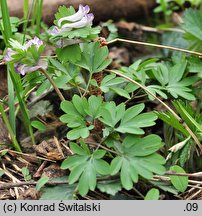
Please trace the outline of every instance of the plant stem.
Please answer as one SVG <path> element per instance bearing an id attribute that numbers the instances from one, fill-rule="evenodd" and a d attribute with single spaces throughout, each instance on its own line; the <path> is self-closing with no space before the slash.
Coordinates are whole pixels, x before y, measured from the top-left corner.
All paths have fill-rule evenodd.
<path id="1" fill-rule="evenodd" d="M 19 144 L 18 143 L 18 142 L 15 135 L 13 131 L 6 115 L 4 111 L 3 105 L 0 103 L 0 112 L 4 121 L 5 124 L 11 137 L 11 139 L 13 143 L 13 147 L 14 147 L 16 151 L 22 152 Z"/>
<path id="2" fill-rule="evenodd" d="M 148 46 L 160 48 L 167 49 L 175 51 L 183 52 L 188 54 L 197 55 L 200 57 L 202 57 L 202 53 L 194 51 L 192 51 L 185 49 L 169 46 L 157 44 L 149 43 L 145 42 L 135 41 L 124 39 L 119 38 L 115 39 L 111 41 L 108 42 L 108 44 L 111 44 L 117 42 L 123 42 L 128 43 L 141 45 L 146 46 Z"/>
<path id="3" fill-rule="evenodd" d="M 64 101 L 65 99 L 58 87 L 56 85 L 52 78 L 49 76 L 45 70 L 41 68 L 40 71 L 41 73 L 45 75 L 45 76 L 50 82 L 58 95 L 61 101 Z"/>
<path id="4" fill-rule="evenodd" d="M 83 97 L 85 97 L 88 91 L 89 86 L 92 78 L 93 73 L 91 71 L 89 77 L 89 78 L 85 91 L 83 95 Z"/>
<path id="5" fill-rule="evenodd" d="M 172 113 L 174 117 L 175 117 L 180 123 L 182 119 L 180 118 L 176 112 L 160 99 L 155 95 L 147 89 L 148 88 L 144 86 L 136 81 L 125 75 L 114 70 L 111 70 L 105 69 L 106 72 L 112 73 L 124 78 L 129 81 L 135 84 L 145 91 L 145 92 L 153 97 L 159 102 L 169 111 L 170 111 L 171 115 Z M 200 149 L 200 150 L 202 154 L 202 145 L 196 136 L 193 132 L 185 122 L 182 123 L 182 124 L 187 131 L 193 139 Z"/>

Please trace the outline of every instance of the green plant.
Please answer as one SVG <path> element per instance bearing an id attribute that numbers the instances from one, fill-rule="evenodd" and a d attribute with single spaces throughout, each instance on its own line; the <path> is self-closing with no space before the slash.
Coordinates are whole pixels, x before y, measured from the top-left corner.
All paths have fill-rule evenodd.
<path id="1" fill-rule="evenodd" d="M 170 17 L 173 12 L 180 9 L 184 9 L 184 6 L 185 2 L 189 2 L 191 6 L 192 7 L 196 7 L 200 6 L 201 2 L 201 0 L 156 0 L 156 2 L 158 5 L 154 10 L 155 13 L 163 13 L 165 20 L 167 23 L 170 22 Z"/>
<path id="2" fill-rule="evenodd" d="M 200 100 L 200 88 L 196 89 L 193 85 L 197 85 L 201 79 L 201 63 L 199 58 L 202 53 L 175 47 L 116 38 L 116 29 L 110 21 L 101 25 L 111 30 L 107 43 L 99 38 L 100 26 L 92 27 L 93 16 L 90 12 L 89 6 L 80 5 L 78 12 L 72 7 L 60 6 L 55 16 L 54 26 L 42 34 L 40 32 L 43 1 L 36 1 L 30 29 L 28 25 L 29 9 L 26 0 L 24 6 L 23 31 L 22 35 L 16 32 L 17 21 L 13 22 L 9 17 L 6 1 L 1 1 L 2 19 L 0 26 L 6 47 L 3 60 L 7 65 L 9 76 L 9 101 L 0 100 L 0 112 L 11 137 L 13 146 L 17 151 L 21 151 L 21 147 L 16 137 L 16 111 L 20 110 L 25 127 L 29 132 L 34 144 L 33 128 L 43 132 L 48 128 L 38 116 L 54 109 L 48 101 L 41 101 L 29 110 L 26 103 L 30 93 L 34 90 L 37 96 L 41 96 L 53 88 L 61 101 L 59 106 L 54 107 L 60 114 L 60 121 L 66 125 L 67 148 L 71 154 L 62 161 L 61 168 L 69 170 L 68 179 L 68 188 L 73 199 L 77 193 L 84 197 L 89 191 L 99 190 L 113 196 L 122 189 L 131 190 L 140 180 L 175 194 L 187 190 L 188 177 L 179 175 L 186 175 L 184 169 L 175 164 L 180 164 L 183 168 L 195 154 L 202 150 L 201 142 L 202 138 L 202 123 L 201 106 L 196 108 L 188 105 L 189 101 Z M 161 56 L 143 61 L 139 59 L 129 66 L 120 68 L 116 70 L 107 69 L 112 61 L 109 57 L 109 50 L 107 45 L 120 42 L 150 46 L 182 52 L 192 56 L 183 55 L 166 59 Z M 185 14 L 183 27 L 189 36 L 190 41 L 200 47 L 200 11 L 196 14 L 190 9 Z M 172 171 L 171 181 L 172 185 L 167 185 L 154 181 L 154 176 L 170 174 L 166 170 Z M 157 11 L 162 10 L 167 17 L 176 8 L 170 7 L 171 1 L 159 1 L 161 7 Z M 45 175 L 37 183 L 35 189 L 45 191 L 50 196 L 49 188 L 41 188 L 50 180 Z M 159 193 L 158 189 L 152 189 L 145 196 L 146 200 L 159 199 Z M 44 50 L 48 44 L 52 44 L 54 55 L 44 56 Z M 23 168 L 22 173 L 27 182 L 31 177 L 27 168 Z M 9 121 L 3 108 L 8 104 L 9 110 Z M 165 130 L 156 132 L 159 122 L 164 126 Z M 175 1 L 178 5 L 183 5 L 185 1 Z M 69 197 L 65 192 L 61 194 L 65 199 Z M 63 186 L 54 188 L 56 190 L 64 190 Z M 152 107 L 156 107 L 158 111 L 154 112 Z M 39 10 L 39 16 L 35 15 Z"/>

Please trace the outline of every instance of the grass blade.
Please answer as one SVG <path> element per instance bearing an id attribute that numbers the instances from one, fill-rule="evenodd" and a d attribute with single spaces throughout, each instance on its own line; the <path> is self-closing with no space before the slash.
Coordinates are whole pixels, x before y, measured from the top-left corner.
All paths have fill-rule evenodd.
<path id="1" fill-rule="evenodd" d="M 4 121 L 5 124 L 7 128 L 10 135 L 11 139 L 13 143 L 13 146 L 15 150 L 21 152 L 21 150 L 20 145 L 19 145 L 15 135 L 11 127 L 8 119 L 4 111 L 3 105 L 0 103 L 0 112 Z"/>
<path id="2" fill-rule="evenodd" d="M 10 19 L 7 3 L 7 1 L 5 0 L 1 0 L 0 3 L 2 15 L 2 18 L 3 26 L 1 26 L 1 30 L 4 37 L 4 41 L 7 46 L 9 41 L 9 40 L 12 36 L 12 33 Z M 9 67 L 7 71 L 7 73 L 8 93 L 8 101 L 10 113 L 9 111 L 9 117 L 10 125 L 14 134 L 16 134 L 15 121 L 15 112 L 14 95 L 14 87 L 10 77 Z"/>
<path id="3" fill-rule="evenodd" d="M 40 0 L 38 7 L 38 14 L 36 20 L 36 35 L 39 36 L 40 32 L 41 22 L 42 12 L 43 4 L 43 0 Z"/>
<path id="4" fill-rule="evenodd" d="M 32 140 L 33 144 L 35 143 L 34 141 L 34 137 L 32 128 L 26 105 L 21 96 L 21 93 L 23 89 L 22 86 L 20 78 L 21 77 L 17 74 L 16 74 L 12 63 L 7 65 L 8 71 L 8 82 L 9 110 L 9 118 L 10 122 L 9 124 L 11 128 L 14 135 L 16 135 L 15 126 L 15 119 L 16 121 L 15 114 L 15 106 L 14 101 L 15 95 L 14 88 L 20 105 L 20 109 L 22 113 L 24 125 L 27 130 L 28 130 Z M 1 26 L 1 29 L 3 33 L 4 37 L 5 44 L 8 46 L 9 42 L 9 40 L 12 36 L 11 24 L 10 21 L 9 12 L 6 0 L 0 0 L 0 4 L 2 13 L 3 26 Z"/>

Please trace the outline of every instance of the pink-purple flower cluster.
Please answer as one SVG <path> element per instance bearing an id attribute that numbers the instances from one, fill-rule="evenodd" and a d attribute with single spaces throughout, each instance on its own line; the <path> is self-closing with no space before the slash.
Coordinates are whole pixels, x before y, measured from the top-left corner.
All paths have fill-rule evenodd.
<path id="1" fill-rule="evenodd" d="M 36 64 L 36 65 L 31 66 L 29 65 L 23 64 L 17 61 L 17 62 L 14 63 L 14 65 L 16 72 L 22 75 L 25 75 L 26 73 L 35 71 L 41 68 L 41 66 Z M 27 51 L 28 48 L 34 45 L 38 49 L 43 45 L 43 41 L 36 37 L 34 37 L 34 39 L 28 41 L 28 42 L 21 46 L 21 48 L 23 51 Z M 8 48 L 5 55 L 3 60 L 6 62 L 9 62 L 14 60 L 13 55 L 17 54 L 17 51 L 15 51 L 15 47 L 11 48 Z"/>
<path id="2" fill-rule="evenodd" d="M 92 25 L 92 22 L 94 18 L 94 15 L 91 13 L 89 13 L 90 9 L 88 5 L 84 6 L 83 5 L 79 5 L 79 9 L 75 14 L 68 16 L 62 18 L 58 20 L 58 26 L 54 26 L 49 32 L 52 36 L 55 36 L 63 32 L 69 31 L 73 29 L 77 29 Z"/>

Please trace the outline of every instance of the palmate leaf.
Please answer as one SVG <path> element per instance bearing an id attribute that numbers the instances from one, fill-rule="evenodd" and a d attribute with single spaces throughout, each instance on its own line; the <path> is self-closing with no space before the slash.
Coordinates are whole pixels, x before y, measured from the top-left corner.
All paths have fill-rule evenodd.
<path id="1" fill-rule="evenodd" d="M 165 88 L 161 86 L 157 85 L 150 85 L 146 87 L 148 91 L 152 93 L 156 96 L 156 95 L 160 95 L 162 98 L 167 99 L 168 98 L 167 95 L 162 91 L 164 90 L 165 92 Z M 149 99 L 154 100 L 155 98 L 150 95 L 148 95 Z"/>
<path id="2" fill-rule="evenodd" d="M 124 89 L 124 85 L 122 85 L 127 83 L 126 80 L 120 77 L 116 77 L 116 75 L 114 74 L 109 75 L 105 76 L 101 83 L 100 88 L 104 93 L 106 93 L 110 91 L 110 90 L 121 96 L 126 97 L 124 98 L 130 99 L 130 95 L 129 95 L 127 90 Z"/>
<path id="3" fill-rule="evenodd" d="M 182 28 L 187 32 L 192 35 L 196 37 L 197 39 L 202 40 L 202 9 L 200 10 L 199 10 L 190 9 L 186 10 L 183 17 L 183 21 Z"/>
<path id="4" fill-rule="evenodd" d="M 142 104 L 136 105 L 126 110 L 125 111 L 125 106 L 123 103 L 117 106 L 116 106 L 114 102 L 109 102 L 111 103 L 106 103 L 102 108 L 100 121 L 101 121 L 107 126 L 111 128 L 111 129 L 121 133 L 138 134 L 144 134 L 144 130 L 140 129 L 142 128 L 151 126 L 155 125 L 155 121 L 158 117 L 153 113 L 152 112 L 144 113 L 140 114 L 144 108 L 144 104 Z"/>
<path id="5" fill-rule="evenodd" d="M 111 74 L 106 76 L 105 76 L 102 81 L 100 87 L 101 90 L 106 93 L 107 92 L 108 92 L 111 87 L 116 87 L 126 82 L 125 79 L 124 79 L 120 77 L 116 77 L 116 75 L 115 74 Z"/>
<path id="6" fill-rule="evenodd" d="M 161 156 L 156 153 L 162 146 L 160 137 L 156 135 L 150 135 L 141 139 L 134 136 L 126 136 L 121 146 L 120 155 L 113 159 L 110 166 L 111 170 L 111 175 L 116 175 L 114 174 L 120 173 L 121 183 L 125 189 L 129 190 L 133 187 L 133 183 L 137 183 L 139 175 L 147 179 L 151 179 L 154 173 L 162 175 L 165 171 L 163 164 L 165 164 L 165 159 Z"/>
<path id="7" fill-rule="evenodd" d="M 117 106 L 116 105 L 114 102 L 108 102 L 110 103 L 105 103 L 102 108 L 101 113 L 101 118 L 99 118 L 104 124 L 112 128 L 115 128 L 115 126 L 121 119 L 125 111 L 125 105 L 123 103 Z"/>
<path id="8" fill-rule="evenodd" d="M 74 95 L 72 99 L 72 102 L 68 101 L 63 101 L 61 104 L 61 108 L 66 114 L 62 115 L 60 118 L 61 122 L 67 123 L 67 127 L 72 128 L 67 134 L 67 138 L 71 140 L 73 140 L 77 139 L 81 137 L 83 138 L 87 138 L 89 136 L 90 132 L 94 127 L 93 122 L 93 120 L 99 117 L 100 117 L 101 113 L 102 98 L 99 96 L 97 97 L 93 95 L 88 98 L 88 101 L 84 96 L 83 98 L 78 96 L 79 95 Z"/>
<path id="9" fill-rule="evenodd" d="M 82 138 L 87 138 L 90 134 L 90 130 L 91 130 L 95 127 L 91 126 L 88 127 L 84 126 L 80 126 L 82 127 L 78 127 L 69 131 L 67 134 L 67 138 L 70 140 L 75 140 L 81 137 Z"/>
<path id="10" fill-rule="evenodd" d="M 97 182 L 96 183 L 97 174 L 102 175 L 109 175 L 110 167 L 108 163 L 102 159 L 101 159 L 106 153 L 106 151 L 102 150 L 98 150 L 91 153 L 90 154 L 89 149 L 85 143 L 81 144 L 84 146 L 79 146 L 75 143 L 71 143 L 70 147 L 72 151 L 79 155 L 72 156 L 63 161 L 62 165 L 61 166 L 62 169 L 68 169 L 71 171 L 69 176 L 68 178 L 69 184 L 72 184 L 78 181 L 78 187 L 79 193 L 83 196 L 87 194 L 89 190 L 94 190 L 96 186 Z M 86 148 L 88 148 L 88 151 L 86 151 Z"/>
<path id="11" fill-rule="evenodd" d="M 195 96 L 191 93 L 192 89 L 188 86 L 190 86 L 198 80 L 198 78 L 194 76 L 183 78 L 184 74 L 185 74 L 185 70 L 187 66 L 187 61 L 183 60 L 181 62 L 171 67 L 166 66 L 168 65 L 162 64 L 161 63 L 157 69 L 158 70 L 153 70 L 153 74 L 157 81 L 161 84 L 163 88 L 161 88 L 171 94 L 174 98 L 182 97 L 188 100 L 194 100 Z M 153 92 L 154 91 L 159 94 L 163 97 L 167 96 L 159 89 L 159 90 L 154 88 Z"/>
<path id="12" fill-rule="evenodd" d="M 94 73 L 99 72 L 106 68 L 111 62 L 111 59 L 107 59 L 109 52 L 107 47 L 106 46 L 102 47 L 100 47 L 100 43 L 98 42 L 92 42 L 94 43 L 83 44 L 82 48 L 80 49 L 82 50 L 81 57 L 80 61 L 76 61 L 78 62 L 74 63 L 81 67 L 86 69 L 87 70 L 91 73 Z"/>
<path id="13" fill-rule="evenodd" d="M 64 62 L 68 62 L 75 63 L 75 62 L 80 60 L 81 58 L 81 52 L 80 48 L 78 44 L 73 44 L 75 45 L 70 45 L 65 47 L 61 49 L 57 49 L 56 52 L 58 57 L 60 61 L 66 63 Z"/>
<path id="14" fill-rule="evenodd" d="M 119 127 L 118 126 L 115 130 L 121 133 L 141 134 L 144 134 L 144 132 L 141 128 L 147 127 L 155 125 L 155 122 L 154 122 L 157 118 L 157 117 L 154 113 L 150 112 L 141 114 L 139 113 L 142 112 L 145 106 L 144 104 L 138 104 L 140 105 L 136 105 L 126 110 L 121 120 Z"/>
<path id="15" fill-rule="evenodd" d="M 183 18 L 182 28 L 185 30 L 184 38 L 189 42 L 189 48 L 191 49 L 198 50 L 200 51 L 202 47 L 202 29 L 201 31 L 202 23 L 201 25 L 202 19 L 202 8 L 199 10 L 189 9 L 185 11 Z"/>

